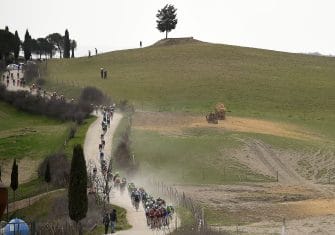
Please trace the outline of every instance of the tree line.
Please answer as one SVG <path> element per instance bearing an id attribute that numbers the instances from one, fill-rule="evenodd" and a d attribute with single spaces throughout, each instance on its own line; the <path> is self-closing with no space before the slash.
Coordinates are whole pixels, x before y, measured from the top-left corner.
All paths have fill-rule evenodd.
<path id="1" fill-rule="evenodd" d="M 64 36 L 59 33 L 51 33 L 45 37 L 35 38 L 37 39 L 32 38 L 27 28 L 23 40 L 22 42 L 16 29 L 14 33 L 10 32 L 8 26 L 6 26 L 5 29 L 0 29 L 0 61 L 3 61 L 7 64 L 19 61 L 19 55 L 21 48 L 24 53 L 24 59 L 27 60 L 31 59 L 32 54 L 38 55 L 41 60 L 43 54 L 47 59 L 47 57 L 52 58 L 58 51 L 60 58 L 75 58 L 74 52 L 77 47 L 77 43 L 75 39 L 70 39 L 68 30 L 66 28 Z"/>

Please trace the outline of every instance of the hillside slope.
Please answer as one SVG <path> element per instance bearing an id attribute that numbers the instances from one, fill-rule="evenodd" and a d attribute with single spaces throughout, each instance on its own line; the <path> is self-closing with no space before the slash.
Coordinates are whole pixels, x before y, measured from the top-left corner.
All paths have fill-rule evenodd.
<path id="1" fill-rule="evenodd" d="M 335 58 L 295 54 L 248 48 L 197 42 L 189 43 L 173 43 L 169 46 L 154 46 L 146 48 L 111 52 L 89 58 L 81 58 L 70 60 L 53 60 L 48 62 L 47 79 L 48 86 L 68 91 L 75 90 L 82 86 L 93 85 L 99 87 L 117 99 L 127 99 L 134 103 L 139 108 L 163 111 L 189 111 L 199 113 L 208 112 L 216 102 L 225 102 L 232 115 L 245 116 L 286 121 L 309 122 L 308 125 L 323 129 L 328 131 L 335 119 Z M 109 72 L 107 80 L 100 79 L 100 67 L 106 68 Z"/>

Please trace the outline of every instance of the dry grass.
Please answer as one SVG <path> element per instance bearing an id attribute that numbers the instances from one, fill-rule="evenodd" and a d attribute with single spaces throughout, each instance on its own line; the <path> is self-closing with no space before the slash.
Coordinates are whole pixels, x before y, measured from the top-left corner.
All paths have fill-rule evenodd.
<path id="1" fill-rule="evenodd" d="M 182 134 L 183 129 L 192 128 L 212 128 L 225 131 L 229 131 L 264 134 L 301 140 L 322 140 L 321 136 L 317 134 L 303 129 L 303 128 L 296 125 L 258 119 L 229 116 L 224 121 L 220 121 L 218 125 L 211 124 L 207 123 L 205 117 L 178 113 L 145 112 L 137 112 L 134 119 L 134 127 L 139 129 L 146 130 L 157 131 L 161 133 L 167 133 Z"/>

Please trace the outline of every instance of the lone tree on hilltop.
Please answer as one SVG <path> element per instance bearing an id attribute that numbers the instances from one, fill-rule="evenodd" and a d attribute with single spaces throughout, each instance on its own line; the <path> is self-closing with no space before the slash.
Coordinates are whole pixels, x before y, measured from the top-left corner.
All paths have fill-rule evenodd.
<path id="1" fill-rule="evenodd" d="M 76 222 L 77 227 L 79 223 L 79 234 L 82 234 L 82 229 L 79 221 L 86 217 L 86 215 L 88 208 L 87 185 L 87 177 L 86 164 L 82 147 L 81 145 L 75 145 L 73 151 L 73 155 L 71 165 L 69 186 L 68 193 L 68 203 L 69 215 L 72 220 Z"/>
<path id="2" fill-rule="evenodd" d="M 64 58 L 70 58 L 70 54 L 71 44 L 69 36 L 69 33 L 67 29 L 65 30 L 64 43 Z"/>
<path id="3" fill-rule="evenodd" d="M 13 164 L 12 168 L 11 177 L 11 181 L 10 186 L 14 192 L 13 197 L 14 195 L 14 202 L 15 200 L 15 191 L 17 190 L 18 186 L 18 166 L 16 162 L 16 160 L 15 158 Z"/>
<path id="4" fill-rule="evenodd" d="M 178 22 L 177 15 L 176 13 L 177 9 L 172 5 L 167 4 L 165 7 L 160 10 L 157 11 L 159 12 L 155 15 L 158 19 L 157 21 L 156 19 L 157 25 L 157 29 L 161 32 L 165 32 L 166 34 L 166 39 L 168 36 L 168 32 L 169 32 L 175 28 Z"/>

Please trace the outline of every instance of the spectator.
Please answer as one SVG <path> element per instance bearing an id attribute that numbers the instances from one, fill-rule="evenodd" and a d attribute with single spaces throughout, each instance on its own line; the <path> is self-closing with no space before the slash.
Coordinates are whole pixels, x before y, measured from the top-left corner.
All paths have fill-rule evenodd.
<path id="1" fill-rule="evenodd" d="M 104 68 L 100 68 L 101 79 L 102 78 L 103 80 L 104 74 Z"/>
<path id="2" fill-rule="evenodd" d="M 110 221 L 108 214 L 106 212 L 105 216 L 104 214 L 103 223 L 105 227 L 105 234 L 109 233 L 108 232 L 108 229 Z"/>
<path id="3" fill-rule="evenodd" d="M 114 233 L 115 231 L 115 230 L 117 219 L 116 209 L 113 209 L 111 213 L 110 214 L 110 219 L 111 229 L 111 233 Z"/>
<path id="4" fill-rule="evenodd" d="M 104 79 L 107 79 L 107 70 L 104 70 Z"/>

